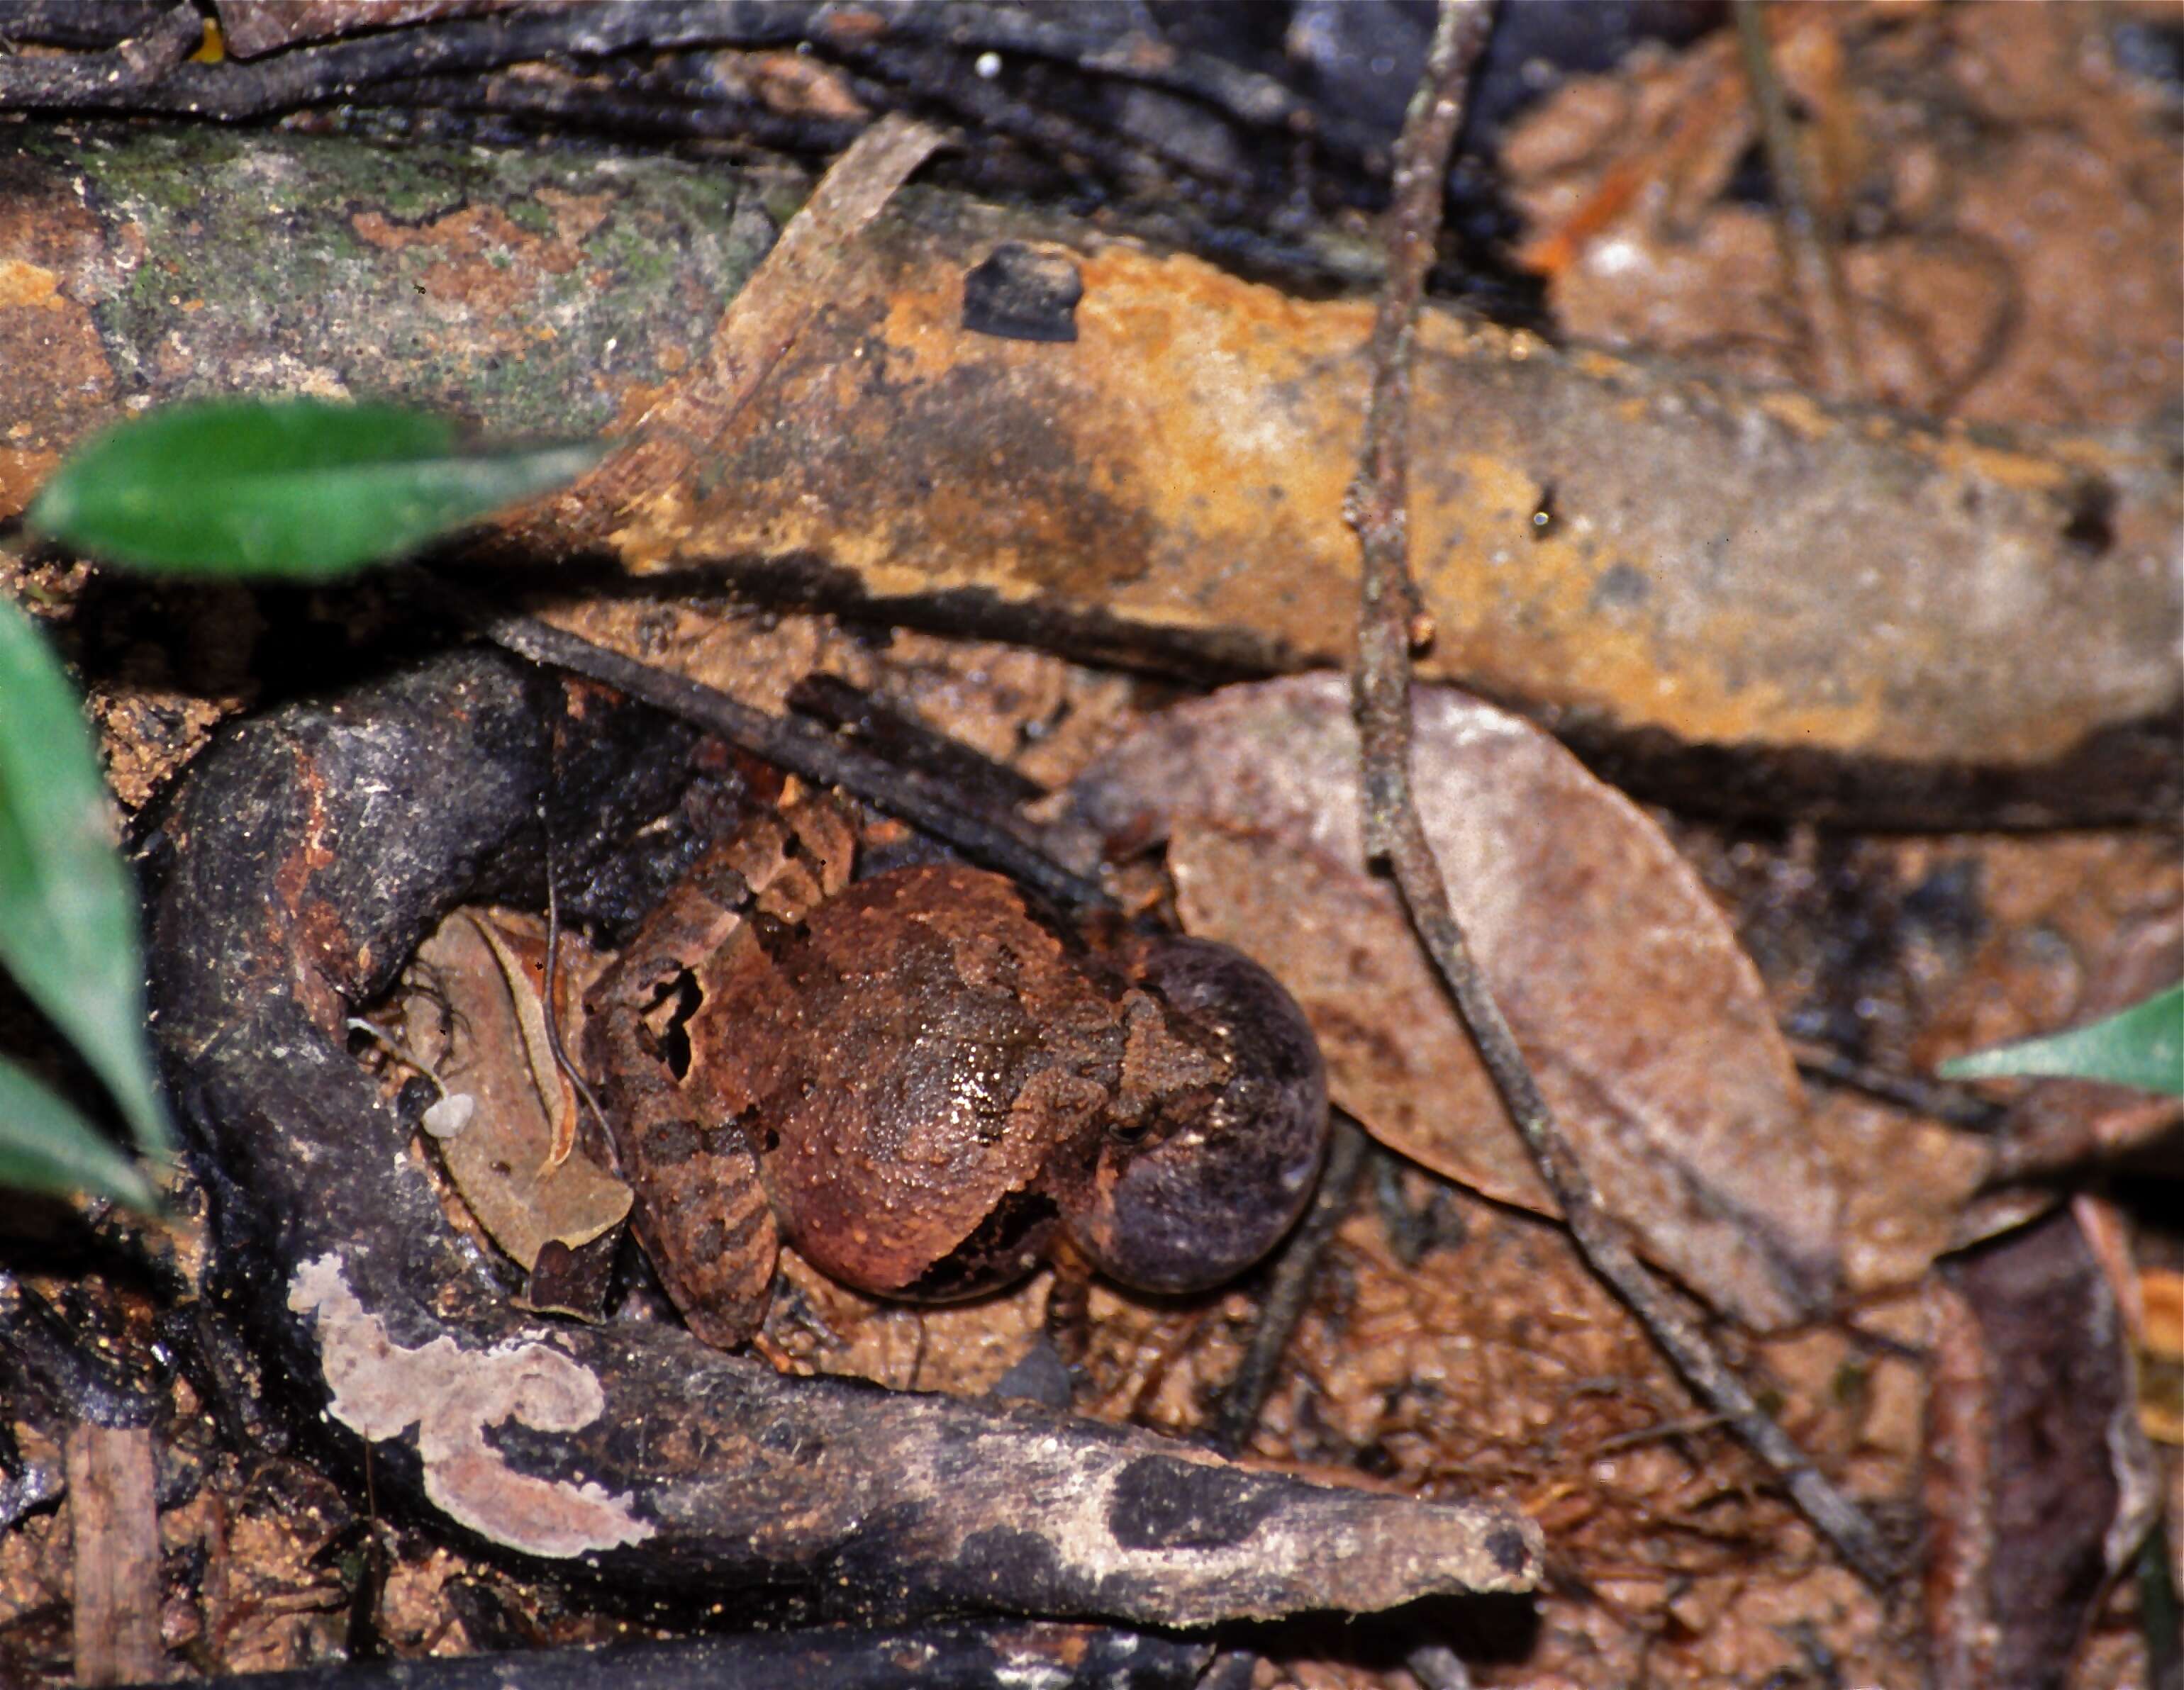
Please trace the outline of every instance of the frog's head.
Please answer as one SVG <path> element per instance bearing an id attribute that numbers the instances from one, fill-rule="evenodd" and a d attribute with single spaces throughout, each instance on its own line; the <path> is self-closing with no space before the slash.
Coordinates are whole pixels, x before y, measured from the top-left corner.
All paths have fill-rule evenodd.
<path id="1" fill-rule="evenodd" d="M 1133 982 L 1123 1008 L 1128 1037 L 1116 1104 L 1089 1166 L 1057 1191 L 1063 1220 L 1075 1242 L 1101 1271 L 1129 1286 L 1171 1293 L 1206 1288 L 1234 1276 L 1263 1256 L 1292 1226 L 1308 1199 L 1327 1142 L 1328 1109 L 1323 1060 L 1301 1010 L 1273 976 L 1240 953 L 1212 941 L 1166 937 L 1134 941 L 1117 958 Z"/>

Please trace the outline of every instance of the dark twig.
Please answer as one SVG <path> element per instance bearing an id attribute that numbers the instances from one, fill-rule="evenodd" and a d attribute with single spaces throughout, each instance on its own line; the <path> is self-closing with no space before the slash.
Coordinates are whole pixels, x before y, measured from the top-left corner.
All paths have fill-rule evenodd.
<path id="1" fill-rule="evenodd" d="M 1351 492 L 1349 516 L 1361 539 L 1363 561 L 1354 702 L 1361 742 L 1367 852 L 1389 864 L 1419 936 L 1446 983 L 1503 1102 L 1593 1271 L 1628 1304 L 1684 1378 L 1778 1476 L 1809 1520 L 1862 1575 L 1877 1585 L 1893 1573 L 1893 1561 L 1869 1520 L 1820 1473 L 1714 1352 L 1693 1316 L 1638 1261 L 1619 1226 L 1609 1216 L 1572 1145 L 1553 1117 L 1472 956 L 1451 907 L 1411 790 L 1410 654 L 1417 613 L 1406 548 L 1410 353 L 1414 320 L 1440 218 L 1446 160 L 1460 120 L 1465 78 L 1485 39 L 1490 13 L 1481 0 L 1445 0 L 1425 71 L 1396 147 L 1393 201 L 1388 216 L 1389 273 L 1370 342 L 1373 381 L 1359 479 Z"/>
<path id="2" fill-rule="evenodd" d="M 398 30 L 280 53 L 249 63 L 183 64 L 135 91 L 117 90 L 80 71 L 49 86 L 20 82 L 22 63 L 0 64 L 0 107 L 155 110 L 227 120 L 245 120 L 330 100 L 353 97 L 385 79 L 476 73 L 551 56 L 598 57 L 624 51 L 796 39 L 794 24 L 761 0 L 661 0 L 643 6 L 593 1 L 548 12 L 525 12 Z M 71 66 L 73 60 L 51 59 L 27 63 Z"/>
<path id="3" fill-rule="evenodd" d="M 185 0 L 154 18 L 142 31 L 106 51 L 32 57 L 0 57 L 0 108 L 73 106 L 126 107 L 143 99 L 187 58 L 203 40 L 203 21 L 193 5 Z"/>
<path id="4" fill-rule="evenodd" d="M 1126 139 L 1102 133 L 1061 113 L 1015 97 L 993 83 L 965 73 L 960 58 L 933 48 L 878 41 L 869 43 L 836 42 L 833 55 L 898 90 L 889 103 L 900 103 L 904 95 L 945 109 L 983 134 L 1004 136 L 1054 159 L 1082 158 L 1117 181 L 1143 181 L 1156 176 L 1159 169 L 1150 152 Z"/>
<path id="5" fill-rule="evenodd" d="M 171 8 L 158 0 L 0 0 L 0 42 L 10 45 L 28 42 L 74 47 L 107 48 L 149 31 Z"/>
<path id="6" fill-rule="evenodd" d="M 962 810 L 948 785 L 845 743 L 834 734 L 796 717 L 775 717 L 701 683 L 656 668 L 531 618 L 500 614 L 435 581 L 431 590 L 452 609 L 500 647 L 529 660 L 581 673 L 682 719 L 811 781 L 838 787 L 961 850 L 966 856 L 1073 908 L 1111 907 L 1112 901 L 1100 886 L 1055 862 L 1028 832 Z"/>
<path id="7" fill-rule="evenodd" d="M 1966 1131 L 1990 1133 L 2001 1129 L 2008 1112 L 2004 1107 L 1980 1097 L 1966 1087 L 1890 1070 L 1858 1060 L 1821 1042 L 1791 1037 L 1789 1045 L 1801 1074 L 1829 1085 L 1854 1090 Z"/>
<path id="8" fill-rule="evenodd" d="M 584 1074 L 569 1055 L 560 1032 L 561 1013 L 558 984 L 560 924 L 554 837 L 547 805 L 543 798 L 536 807 L 543 851 L 547 921 L 543 989 L 543 1021 L 551 1055 L 560 1075 L 570 1083 L 605 1142 L 610 1142 L 610 1131 L 598 1098 Z M 556 1165 L 569 1152 L 574 1134 L 565 1139 L 557 1129 L 554 1147 Z"/>
<path id="9" fill-rule="evenodd" d="M 376 85 L 371 96 L 375 105 L 446 111 L 538 125 L 582 129 L 613 136 L 736 142 L 782 152 L 829 156 L 846 147 L 865 125 L 861 120 L 778 112 L 759 103 L 715 92 L 702 99 L 671 97 L 639 88 L 597 86 L 593 80 L 510 73 L 396 79 Z"/>
<path id="10" fill-rule="evenodd" d="M 1245 1354 L 1226 1387 L 1206 1437 L 1212 1448 L 1233 1457 L 1244 1450 L 1270 1392 L 1284 1353 L 1311 1293 L 1324 1250 L 1351 1207 L 1370 1142 L 1353 1121 L 1338 1113 L 1334 1118 L 1327 1161 L 1314 1200 L 1272 1270 Z"/>
<path id="11" fill-rule="evenodd" d="M 1849 401 L 1864 396 L 1845 282 L 1835 247 L 1808 193 L 1786 98 L 1774 70 L 1762 0 L 1734 0 L 1733 10 L 1744 67 L 1774 192 L 1776 230 L 1786 268 L 1804 317 L 1815 354 L 1817 385 L 1828 397 Z"/>
<path id="12" fill-rule="evenodd" d="M 897 764 L 948 782 L 967 793 L 973 807 L 1006 810 L 1045 798 L 1046 789 L 1010 765 L 990 758 L 967 744 L 931 729 L 915 715 L 834 675 L 814 671 L 790 688 L 786 700 L 790 710 L 819 722 L 850 742 L 869 749 Z"/>
<path id="13" fill-rule="evenodd" d="M 595 58 L 631 50 L 810 44 L 827 50 L 852 49 L 875 42 L 927 44 L 963 54 L 994 51 L 1070 65 L 1091 76 L 1123 81 L 1185 95 L 1250 127 L 1300 132 L 1324 125 L 1305 100 L 1275 79 L 1130 31 L 1104 27 L 1100 12 L 1060 9 L 1043 16 L 977 4 L 911 3 L 880 8 L 813 0 L 593 0 L 566 7 L 421 25 L 287 50 L 245 63 L 165 65 L 151 88 L 120 89 L 103 79 L 105 68 L 61 58 L 0 65 L 0 106 L 83 109 L 152 108 L 235 121 L 327 101 L 369 96 L 375 85 L 395 79 L 476 73 L 548 58 Z M 52 39 L 51 7 L 18 6 L 39 39 Z M 1365 150 L 1369 140 L 1340 127 L 1325 139 L 1351 152 Z M 200 31 L 195 7 L 181 6 L 190 16 L 192 47 Z"/>

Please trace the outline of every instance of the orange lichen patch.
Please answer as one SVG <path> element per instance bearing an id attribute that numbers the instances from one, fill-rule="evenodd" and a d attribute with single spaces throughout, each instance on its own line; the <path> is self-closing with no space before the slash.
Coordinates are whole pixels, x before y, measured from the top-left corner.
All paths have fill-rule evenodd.
<path id="1" fill-rule="evenodd" d="M 606 193 L 576 194 L 542 185 L 535 192 L 535 197 L 551 209 L 555 226 L 555 243 L 572 251 L 599 228 L 613 209 L 613 196 Z"/>
<path id="2" fill-rule="evenodd" d="M 52 451 L 0 450 L 0 513 L 14 515 L 26 508 L 31 497 L 60 461 L 60 454 Z"/>
<path id="3" fill-rule="evenodd" d="M 0 196 L 0 370 L 38 372 L 36 381 L 12 383 L 0 407 L 0 518 L 19 514 L 66 447 L 89 428 L 104 421 L 113 396 L 114 375 L 89 310 L 62 289 L 61 279 L 77 273 L 98 238 L 93 221 L 74 196 Z"/>
<path id="4" fill-rule="evenodd" d="M 64 303 L 57 293 L 58 278 L 53 271 L 18 259 L 0 259 L 0 309 L 23 308 L 53 310 L 62 309 Z"/>

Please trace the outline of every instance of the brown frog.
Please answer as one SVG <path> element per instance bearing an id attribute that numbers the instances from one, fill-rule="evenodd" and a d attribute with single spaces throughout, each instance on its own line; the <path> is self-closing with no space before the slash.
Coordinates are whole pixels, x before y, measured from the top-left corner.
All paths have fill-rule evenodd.
<path id="1" fill-rule="evenodd" d="M 751 1340 L 765 1316 L 781 1236 L 827 1274 L 867 1291 L 917 1300 L 949 1301 L 1005 1285 L 1059 1250 L 1136 1287 L 1172 1292 L 1210 1287 L 1247 1267 L 1284 1234 L 1308 1197 L 1327 1135 L 1324 1068 L 1302 1014 L 1273 979 L 1238 953 L 1207 942 L 1114 930 L 1092 941 L 1041 909 L 1006 878 L 950 862 L 897 869 L 850 884 L 853 826 L 833 801 L 805 797 L 716 846 L 668 897 L 588 996 L 585 1054 L 600 1084 L 616 1163 L 636 1192 L 632 1224 L 670 1294 L 699 1337 L 723 1348 Z"/>

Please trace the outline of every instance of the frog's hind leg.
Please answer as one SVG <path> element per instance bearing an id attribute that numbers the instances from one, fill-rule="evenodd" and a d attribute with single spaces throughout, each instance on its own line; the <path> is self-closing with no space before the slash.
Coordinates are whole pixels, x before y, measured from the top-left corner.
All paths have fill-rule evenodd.
<path id="1" fill-rule="evenodd" d="M 733 861 L 737 846 L 717 846 L 653 914 L 634 940 L 588 994 L 583 1049 L 607 1115 L 612 1143 L 587 1130 L 587 1149 L 615 1166 L 633 1190 L 632 1226 L 666 1289 L 694 1333 L 709 1343 L 727 1348 L 749 1342 L 765 1316 L 777 1255 L 778 1236 L 754 1152 L 740 1124 L 732 1118 L 738 1100 L 705 1096 L 703 1087 L 688 1087 L 688 1042 L 683 1025 L 698 968 L 745 926 L 753 891 Z"/>
<path id="2" fill-rule="evenodd" d="M 704 1128 L 685 1118 L 632 1122 L 624 1137 L 632 1153 L 624 1168 L 637 1193 L 632 1225 L 670 1295 L 694 1333 L 716 1348 L 735 1348 L 756 1336 L 767 1311 L 778 1254 L 779 1235 L 754 1154 L 738 1124 Z M 674 1248 L 662 1246 L 665 1237 L 678 1240 Z"/>
<path id="3" fill-rule="evenodd" d="M 633 1190 L 632 1229 L 688 1326 L 706 1343 L 728 1348 L 752 1340 L 767 1310 L 780 1237 L 745 1123 L 762 1080 L 735 1055 L 738 1043 L 701 1031 L 702 1012 L 735 969 L 759 957 L 753 923 L 793 924 L 848 881 L 855 839 L 847 813 L 827 795 L 795 791 L 776 814 L 760 816 L 713 846 L 649 917 L 628 948 L 588 993 L 585 1058 L 599 1081 L 613 1142 L 611 1158 Z"/>
<path id="4" fill-rule="evenodd" d="M 739 1122 L 694 1120 L 699 1101 L 680 1082 L 661 1045 L 680 1030 L 657 1025 L 663 1009 L 681 989 L 684 971 L 672 953 L 633 947 L 593 988 L 585 1032 L 586 1053 L 612 1125 L 612 1146 L 587 1145 L 614 1164 L 632 1188 L 632 1226 L 666 1291 L 694 1333 L 716 1347 L 732 1348 L 749 1341 L 766 1315 L 778 1250 L 778 1235 L 755 1154 Z M 662 910 L 667 927 L 679 926 L 694 913 Z"/>

